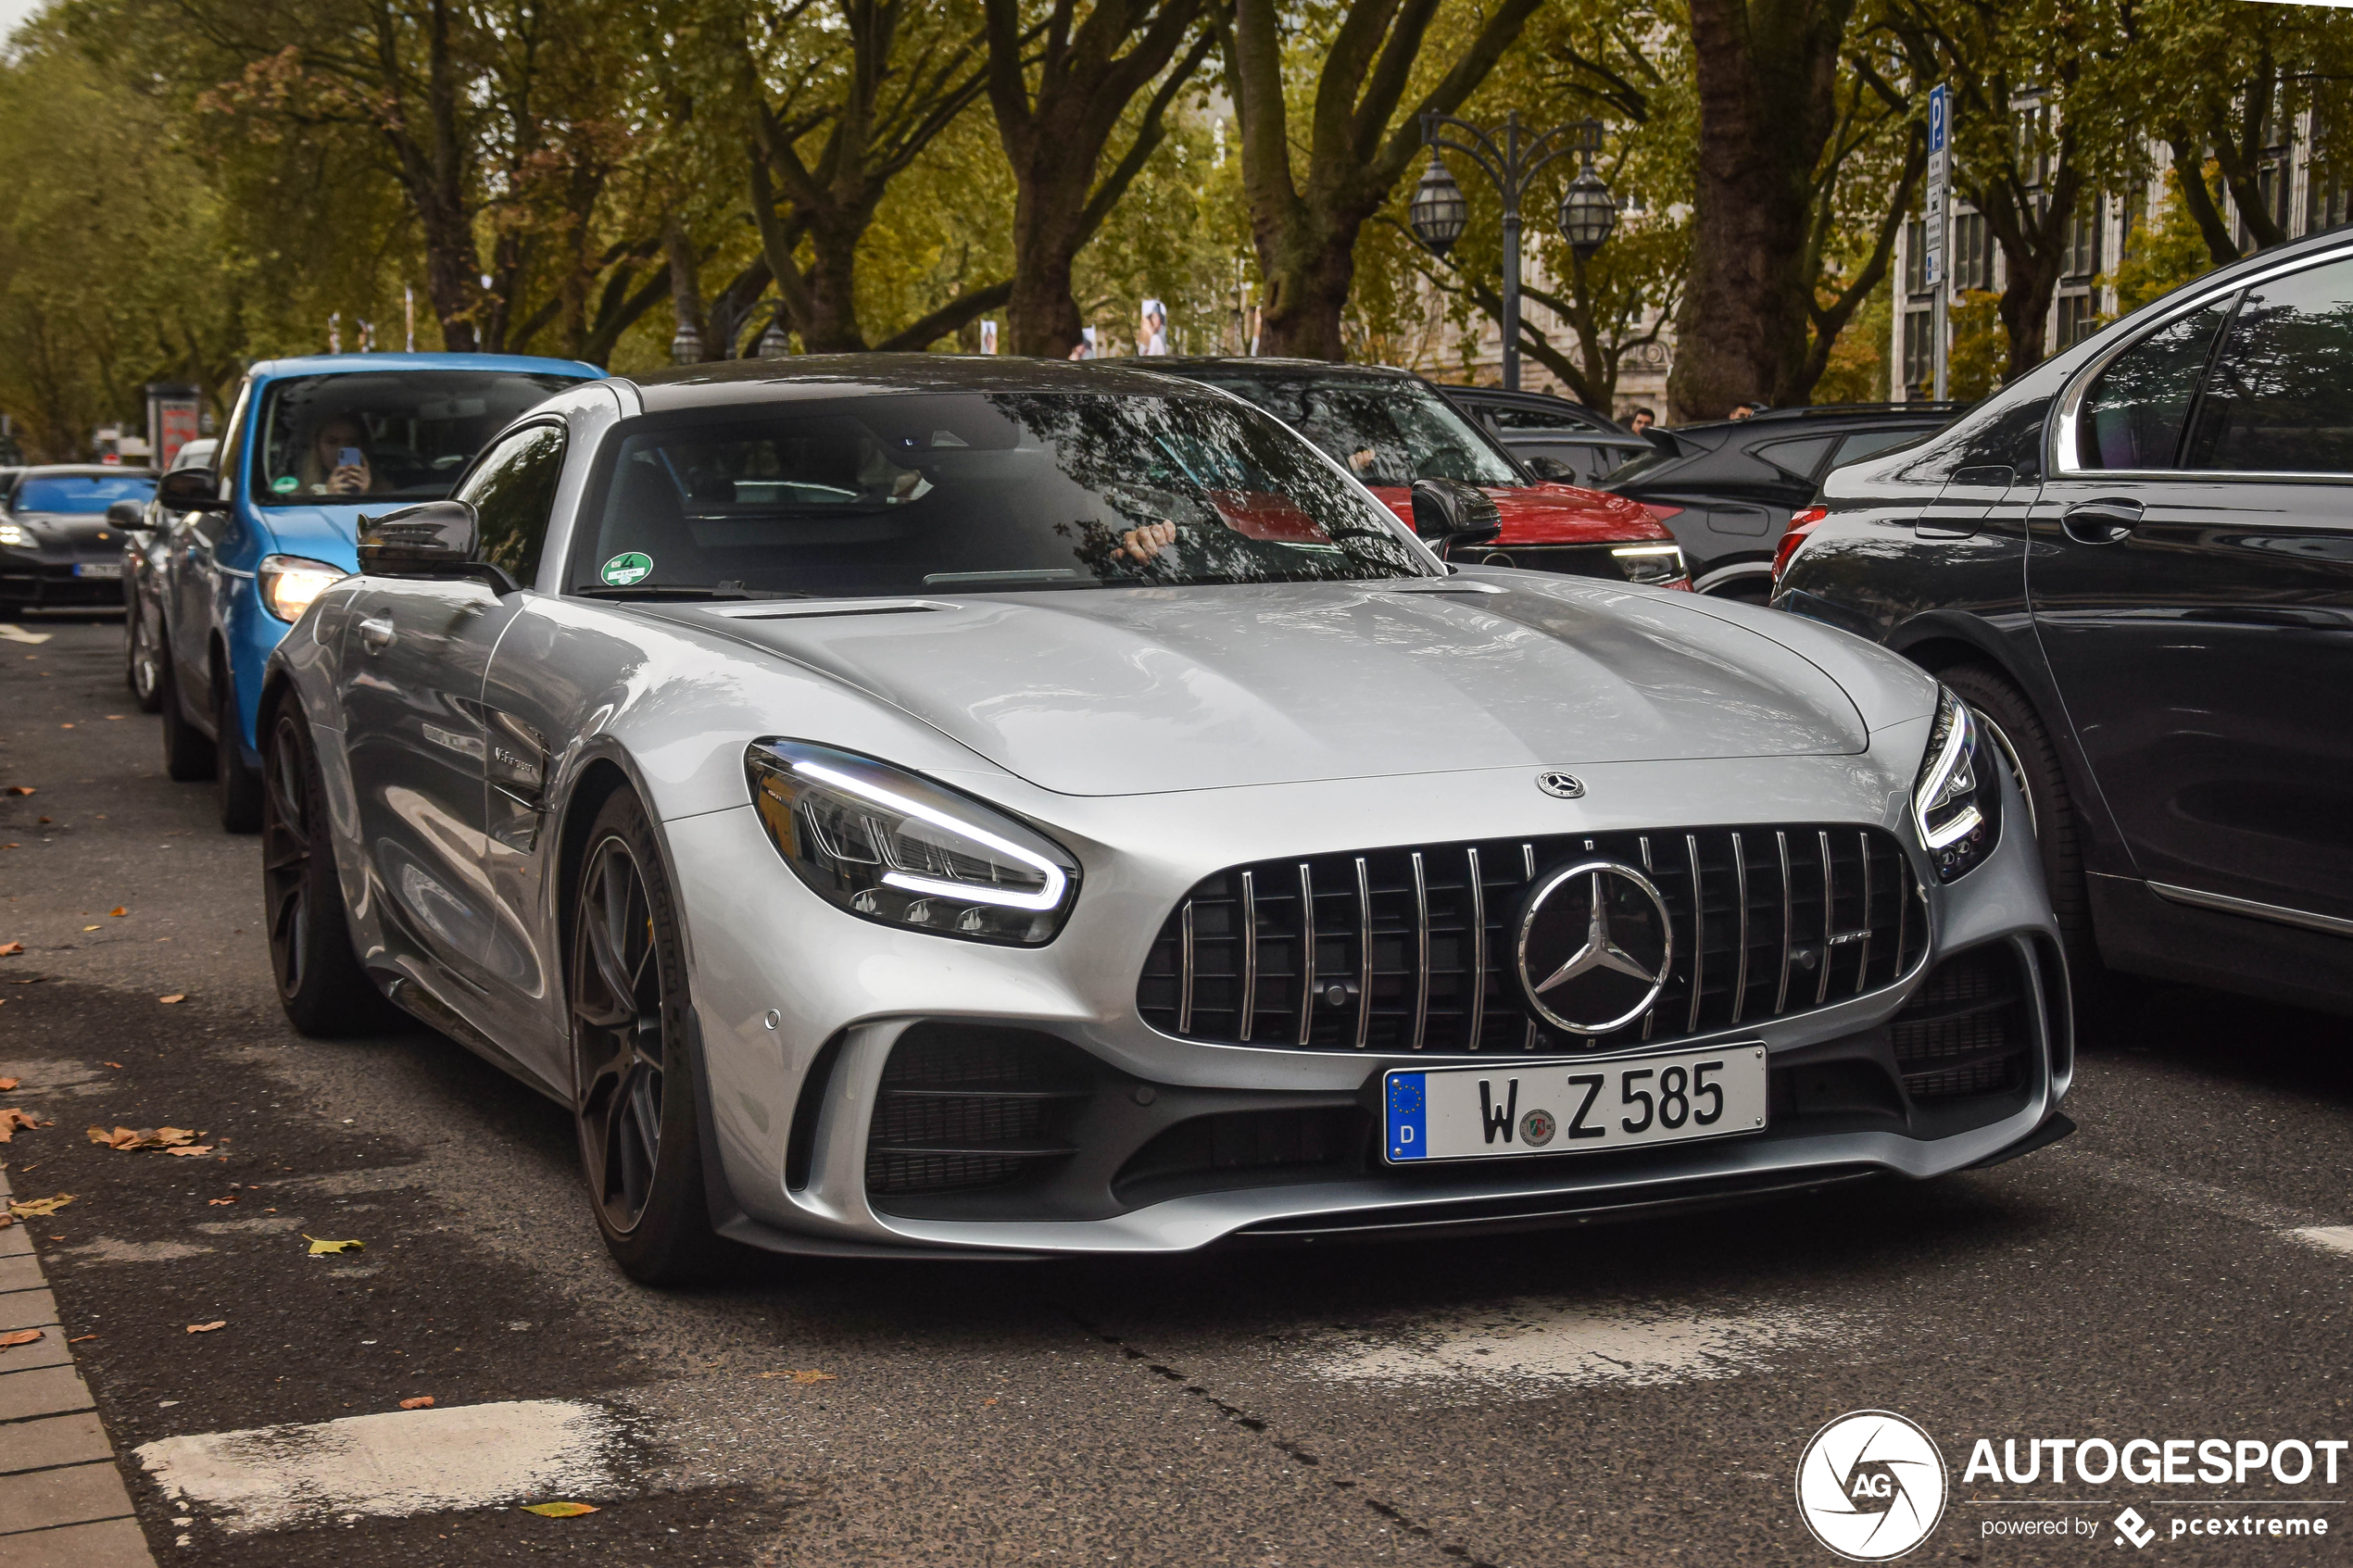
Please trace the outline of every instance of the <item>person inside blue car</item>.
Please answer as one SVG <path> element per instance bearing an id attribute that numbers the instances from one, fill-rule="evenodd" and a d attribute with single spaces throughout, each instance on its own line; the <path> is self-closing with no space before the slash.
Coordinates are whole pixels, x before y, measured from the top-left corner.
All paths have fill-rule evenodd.
<path id="1" fill-rule="evenodd" d="M 321 421 L 296 469 L 300 492 L 312 495 L 360 495 L 388 488 L 375 473 L 370 453 L 372 443 L 362 420 L 351 415 L 333 415 Z"/>

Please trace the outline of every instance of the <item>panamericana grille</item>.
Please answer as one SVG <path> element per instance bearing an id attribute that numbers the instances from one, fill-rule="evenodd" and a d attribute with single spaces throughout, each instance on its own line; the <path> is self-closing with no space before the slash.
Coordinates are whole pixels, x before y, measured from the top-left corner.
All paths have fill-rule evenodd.
<path id="1" fill-rule="evenodd" d="M 1916 1101 L 2004 1092 L 2016 1087 L 2022 1079 L 2031 1037 L 2026 1012 L 2026 980 L 2016 952 L 2006 944 L 1994 944 L 1962 952 L 1937 965 L 1889 1026 L 1890 1044 L 1908 1095 Z"/>
<path id="2" fill-rule="evenodd" d="M 1138 991 L 1141 1016 L 1163 1032 L 1195 1040 L 1316 1049 L 1472 1051 L 1606 1048 L 1682 1037 L 1809 1010 L 1888 985 L 1919 960 L 1928 936 L 1910 865 L 1893 836 L 1879 829 L 1810 824 L 1565 835 L 1408 847 L 1254 863 L 1205 877 L 1169 917 L 1151 951 Z M 1611 1035 L 1562 1035 L 1532 1018 L 1512 970 L 1512 933 L 1529 885 L 1542 871 L 1585 859 L 1611 859 L 1643 870 L 1667 903 L 1675 954 L 1662 994 L 1647 1013 Z"/>

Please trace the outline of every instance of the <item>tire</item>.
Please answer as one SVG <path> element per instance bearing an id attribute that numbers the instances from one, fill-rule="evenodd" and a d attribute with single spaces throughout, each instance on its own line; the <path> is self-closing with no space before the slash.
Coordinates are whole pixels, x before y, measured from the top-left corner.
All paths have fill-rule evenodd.
<path id="1" fill-rule="evenodd" d="M 335 864 L 324 781 L 308 729 L 296 702 L 290 697 L 271 715 L 264 742 L 262 831 L 265 904 L 271 964 L 283 1010 L 297 1030 L 309 1037 L 333 1037 L 382 1032 L 395 1026 L 395 1013 L 357 960 Z"/>
<path id="2" fill-rule="evenodd" d="M 2054 741 L 2032 702 L 2004 675 L 1980 665 L 1965 664 L 1945 669 L 1938 675 L 1977 715 L 2027 803 L 2026 827 L 2037 846 L 2082 1015 L 2105 977 L 2092 927 L 2082 859 L 2081 826 Z"/>
<path id="3" fill-rule="evenodd" d="M 247 767 L 242 759 L 241 727 L 235 706 L 233 683 L 225 669 L 216 670 L 213 684 L 215 784 L 219 819 L 224 831 L 233 834 L 251 834 L 260 830 L 263 800 L 262 776 L 258 770 Z"/>
<path id="4" fill-rule="evenodd" d="M 703 1172 L 701 1133 L 678 919 L 651 822 L 634 795 L 623 789 L 607 801 L 591 825 L 573 882 L 568 989 L 579 1148 L 593 1210 L 609 1249 L 626 1274 L 648 1285 L 675 1285 L 709 1276 L 724 1261 L 724 1245 L 711 1230 Z"/>
<path id="5" fill-rule="evenodd" d="M 128 607 L 126 627 L 125 684 L 140 710 L 152 713 L 160 710 L 162 692 L 158 652 L 153 630 L 142 608 L 135 604 Z"/>
<path id="6" fill-rule="evenodd" d="M 213 744 L 186 721 L 180 696 L 177 673 L 167 637 L 162 639 L 158 673 L 158 698 L 165 767 L 169 778 L 178 782 L 193 782 L 214 777 L 216 763 Z"/>

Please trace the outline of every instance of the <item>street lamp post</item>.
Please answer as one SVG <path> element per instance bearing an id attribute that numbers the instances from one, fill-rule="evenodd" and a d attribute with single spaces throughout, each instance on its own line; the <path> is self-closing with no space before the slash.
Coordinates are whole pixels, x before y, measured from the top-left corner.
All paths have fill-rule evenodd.
<path id="1" fill-rule="evenodd" d="M 1581 258 L 1590 257 L 1609 235 L 1616 215 L 1614 199 L 1592 165 L 1601 145 L 1602 123 L 1591 118 L 1525 141 L 1515 111 L 1494 135 L 1457 118 L 1433 113 L 1422 116 L 1425 143 L 1431 150 L 1430 160 L 1408 209 L 1412 227 L 1423 245 L 1441 258 L 1466 227 L 1467 203 L 1438 151 L 1442 147 L 1467 155 L 1496 186 L 1503 200 L 1503 377 L 1505 389 L 1518 389 L 1518 332 L 1520 282 L 1521 197 L 1535 174 L 1556 157 L 1573 151 L 1581 155 L 1584 165 L 1564 199 L 1558 215 L 1563 232 Z"/>

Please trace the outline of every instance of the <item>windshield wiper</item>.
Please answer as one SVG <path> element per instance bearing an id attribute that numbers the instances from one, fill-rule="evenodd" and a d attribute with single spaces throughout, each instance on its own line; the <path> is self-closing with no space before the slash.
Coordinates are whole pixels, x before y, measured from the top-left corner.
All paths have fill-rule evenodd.
<path id="1" fill-rule="evenodd" d="M 807 599 L 817 596 L 799 591 L 745 590 L 741 588 L 689 585 L 668 585 L 664 586 L 597 586 L 575 588 L 573 596 L 618 600 L 747 600 Z"/>

